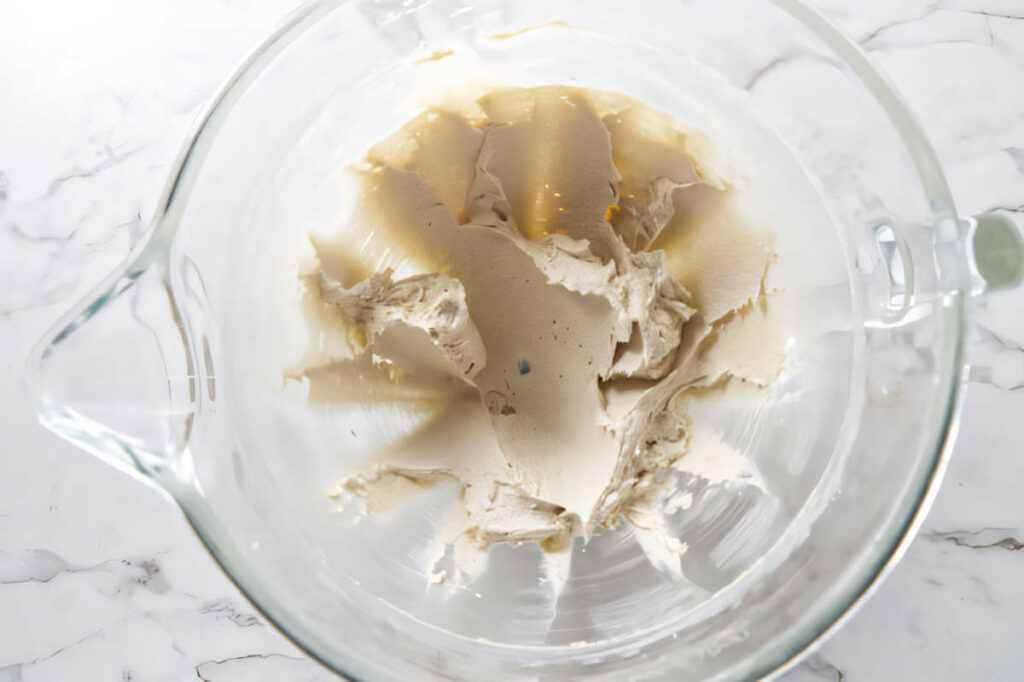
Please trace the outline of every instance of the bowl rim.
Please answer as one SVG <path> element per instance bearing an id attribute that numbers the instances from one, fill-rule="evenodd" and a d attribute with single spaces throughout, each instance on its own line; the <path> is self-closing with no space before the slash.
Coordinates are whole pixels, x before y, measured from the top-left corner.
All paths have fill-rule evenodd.
<path id="1" fill-rule="evenodd" d="M 876 560 L 859 585 L 848 591 L 845 599 L 835 603 L 831 616 L 820 614 L 817 628 L 810 624 L 804 630 L 819 629 L 801 645 L 793 647 L 788 655 L 758 671 L 757 677 L 776 677 L 793 668 L 839 630 L 870 598 L 895 568 L 908 549 L 933 504 L 952 454 L 958 428 L 964 394 L 962 376 L 966 364 L 965 331 L 969 320 L 968 291 L 962 277 L 946 303 L 951 322 L 942 329 L 948 337 L 943 345 L 950 348 L 947 371 L 941 373 L 941 384 L 935 392 L 941 403 L 933 415 L 939 418 L 931 460 L 924 460 L 917 474 L 917 492 L 906 497 L 903 501 L 909 512 L 890 538 L 885 549 L 875 553 Z M 957 226 L 963 225 L 938 158 L 920 123 L 888 75 L 849 37 L 803 0 L 768 0 L 816 34 L 847 66 L 876 99 L 894 125 L 916 168 L 936 226 L 943 222 Z"/>
<path id="2" fill-rule="evenodd" d="M 949 348 L 933 414 L 938 420 L 932 458 L 923 459 L 902 501 L 901 513 L 893 517 L 890 539 L 862 568 L 860 580 L 851 579 L 840 598 L 815 610 L 819 612 L 791 630 L 787 639 L 769 642 L 717 676 L 773 677 L 791 668 L 837 631 L 881 584 L 905 553 L 932 504 L 951 455 L 963 394 L 961 376 L 964 365 L 964 331 L 967 320 L 966 290 L 962 285 L 947 298 L 944 348 Z M 157 205 L 148 238 L 130 256 L 117 275 L 140 272 L 167 256 L 190 190 L 223 119 L 267 65 L 308 28 L 349 0 L 308 0 L 285 17 L 278 27 L 244 58 L 204 108 L 175 161 Z M 802 0 L 764 0 L 790 15 L 824 42 L 874 96 L 896 128 L 913 161 L 935 220 L 961 222 L 937 157 L 918 122 L 890 80 L 853 41 Z M 338 661 L 338 651 L 296 623 L 288 612 L 245 567 L 245 560 L 202 496 L 168 471 L 149 471 L 155 481 L 176 501 L 196 534 L 223 571 L 258 612 L 292 643 L 333 672 L 353 679 L 380 671 L 366 668 L 354 658 Z"/>

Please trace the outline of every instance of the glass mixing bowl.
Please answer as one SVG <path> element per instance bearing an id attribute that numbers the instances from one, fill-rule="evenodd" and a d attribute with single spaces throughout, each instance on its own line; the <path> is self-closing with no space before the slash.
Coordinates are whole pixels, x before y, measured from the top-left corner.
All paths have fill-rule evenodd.
<path id="1" fill-rule="evenodd" d="M 41 420 L 57 433 L 170 494 L 223 568 L 260 610 L 299 646 L 337 672 L 353 678 L 526 678 L 737 679 L 764 675 L 788 665 L 839 622 L 897 559 L 923 514 L 945 464 L 959 403 L 969 296 L 1019 281 L 1020 238 L 1005 222 L 959 218 L 933 151 L 889 84 L 856 47 L 813 11 L 793 0 L 519 2 L 498 0 L 320 1 L 301 8 L 242 65 L 210 106 L 175 166 L 147 242 L 41 342 L 30 370 Z M 336 185 L 342 169 L 410 117 L 409 95 L 472 75 L 519 85 L 560 83 L 622 91 L 710 131 L 727 124 L 741 142 L 774 129 L 787 144 L 772 191 L 783 285 L 800 314 L 791 319 L 788 367 L 763 405 L 713 404 L 703 416 L 749 457 L 764 483 L 682 475 L 673 484 L 690 495 L 689 507 L 673 513 L 674 530 L 688 546 L 675 576 L 648 563 L 628 523 L 558 555 L 532 546 L 492 548 L 488 568 L 466 585 L 432 584 L 424 568 L 425 543 L 449 489 L 432 490 L 392 513 L 356 521 L 326 494 L 344 465 L 365 454 L 354 425 L 388 438 L 409 428 L 384 407 L 368 412 L 299 404 L 283 392 L 276 345 L 294 322 L 278 300 L 288 245 L 317 227 L 342 225 L 345 212 Z M 807 209 L 781 180 L 797 172 L 818 186 L 824 204 L 815 220 L 786 220 L 787 210 Z"/>

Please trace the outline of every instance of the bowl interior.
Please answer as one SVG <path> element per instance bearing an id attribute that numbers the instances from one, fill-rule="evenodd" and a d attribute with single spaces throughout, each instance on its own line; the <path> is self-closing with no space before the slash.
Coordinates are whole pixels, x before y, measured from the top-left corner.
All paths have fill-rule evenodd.
<path id="1" fill-rule="evenodd" d="M 845 61 L 843 44 L 765 0 L 636 3 L 626 13 L 615 3 L 428 2 L 414 8 L 395 2 L 320 3 L 305 9 L 262 51 L 213 112 L 182 172 L 168 272 L 201 385 L 180 479 L 165 480 L 233 579 L 295 640 L 343 674 L 403 676 L 428 672 L 466 678 L 482 674 L 647 674 L 692 678 L 759 674 L 776 667 L 825 629 L 871 581 L 898 544 L 934 475 L 955 400 L 962 308 L 957 229 L 932 229 L 955 214 L 942 193 L 921 180 L 931 158 L 908 149 L 906 124 L 890 115 L 898 105 Z M 473 87 L 564 83 L 624 92 L 707 132 L 750 178 L 741 209 L 775 230 L 778 258 L 769 279 L 788 340 L 786 369 L 762 400 L 700 402 L 693 414 L 744 456 L 717 475 L 680 473 L 673 485 L 689 501 L 671 515 L 672 529 L 689 547 L 670 571 L 626 524 L 555 555 L 529 545 L 492 547 L 485 569 L 468 584 L 435 584 L 430 575 L 446 558 L 435 533 L 455 489 L 439 485 L 386 514 L 364 518 L 329 495 L 339 475 L 368 452 L 434 423 L 434 405 L 360 404 L 312 409 L 283 388 L 282 372 L 301 337 L 295 268 L 311 233 L 345 234 L 353 206 L 345 170 L 375 142 L 445 94 Z M 936 249 L 953 249 L 944 271 L 935 256 Z"/>

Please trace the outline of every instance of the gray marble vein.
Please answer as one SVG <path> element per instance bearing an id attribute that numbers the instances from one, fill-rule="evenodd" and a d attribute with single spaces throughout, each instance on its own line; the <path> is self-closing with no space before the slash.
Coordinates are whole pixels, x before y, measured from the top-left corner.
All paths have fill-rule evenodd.
<path id="1" fill-rule="evenodd" d="M 95 638 L 102 638 L 105 631 L 101 628 L 67 644 L 61 646 L 49 653 L 29 660 L 13 664 L 0 668 L 0 680 L 18 682 L 24 679 L 26 669 L 51 660 Z"/>
<path id="2" fill-rule="evenodd" d="M 914 16 L 885 23 L 866 35 L 858 37 L 858 43 L 865 49 L 869 50 L 875 47 L 879 39 L 894 28 L 904 26 L 918 22 L 928 18 L 941 9 L 937 3 L 928 7 L 922 12 Z"/>
<path id="3" fill-rule="evenodd" d="M 1007 147 L 1003 149 L 1016 165 L 1018 172 L 1022 175 L 1024 175 L 1024 148 L 1014 147 Z"/>
<path id="4" fill-rule="evenodd" d="M 1020 551 L 1024 546 L 1014 535 L 1020 534 L 1019 530 L 1008 528 L 982 528 L 977 530 L 961 531 L 940 531 L 930 530 L 922 534 L 923 538 L 936 542 L 950 542 L 958 547 L 970 549 L 1000 549 L 1010 551 Z"/>
<path id="5" fill-rule="evenodd" d="M 749 91 L 753 90 L 761 80 L 769 74 L 793 64 L 808 60 L 815 61 L 824 61 L 830 63 L 835 63 L 821 55 L 813 52 L 791 52 L 774 58 L 758 68 L 748 77 L 743 85 L 743 89 Z"/>
<path id="6" fill-rule="evenodd" d="M 63 576 L 79 574 L 98 578 L 94 583 L 97 590 L 111 597 L 131 593 L 140 588 L 159 594 L 169 591 L 171 587 L 156 558 L 130 559 L 111 559 L 91 565 L 75 565 L 68 562 L 52 551 L 43 549 L 23 551 L 19 556 L 0 551 L 0 590 L 11 586 L 28 583 L 48 583 Z"/>
<path id="7" fill-rule="evenodd" d="M 121 164 L 144 149 L 144 147 L 138 147 L 119 151 L 112 148 L 108 145 L 104 145 L 102 149 L 102 159 L 86 168 L 75 166 L 54 178 L 41 196 L 32 199 L 29 203 L 52 200 L 59 190 L 68 182 L 87 179 Z"/>

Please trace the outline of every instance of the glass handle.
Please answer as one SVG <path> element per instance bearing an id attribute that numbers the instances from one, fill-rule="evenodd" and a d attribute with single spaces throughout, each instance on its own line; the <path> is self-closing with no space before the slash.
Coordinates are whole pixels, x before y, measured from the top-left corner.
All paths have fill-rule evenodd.
<path id="1" fill-rule="evenodd" d="M 30 357 L 28 370 L 29 386 L 41 422 L 52 431 L 119 468 L 135 473 L 151 475 L 176 460 L 185 448 L 195 411 L 196 381 L 184 326 L 176 309 L 163 262 L 141 267 L 139 259 L 107 280 L 52 329 Z"/>
<path id="2" fill-rule="evenodd" d="M 993 213 L 977 216 L 969 220 L 969 227 L 967 237 L 967 248 L 972 277 L 972 294 L 976 296 L 1018 287 L 1024 280 L 1024 239 L 1019 228 L 1008 216 Z"/>

